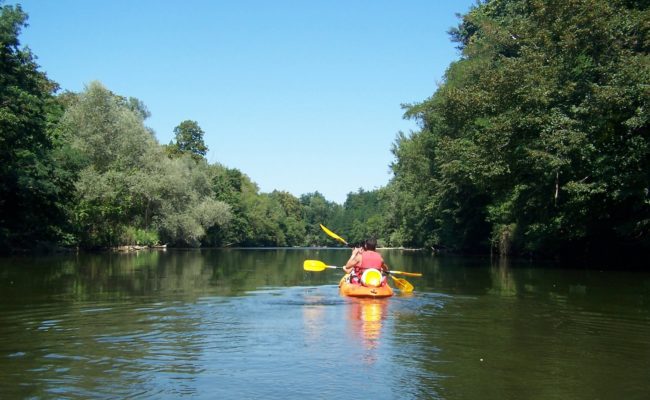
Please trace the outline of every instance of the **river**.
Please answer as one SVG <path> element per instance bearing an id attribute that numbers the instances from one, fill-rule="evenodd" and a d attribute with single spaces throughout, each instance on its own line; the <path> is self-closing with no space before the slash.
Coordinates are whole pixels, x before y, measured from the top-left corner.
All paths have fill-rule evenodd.
<path id="1" fill-rule="evenodd" d="M 537 263 L 444 256 L 394 250 L 381 251 L 392 269 L 423 272 L 422 278 L 405 277 L 416 287 L 414 293 L 381 300 L 345 299 L 338 294 L 339 271 L 307 272 L 302 269 L 304 259 L 316 259 L 341 266 L 350 254 L 347 250 L 332 249 L 152 250 L 128 254 L 81 254 L 41 257 L 0 258 L 0 399 L 99 398 L 379 399 L 650 399 L 650 273 L 636 271 L 565 268 Z"/>

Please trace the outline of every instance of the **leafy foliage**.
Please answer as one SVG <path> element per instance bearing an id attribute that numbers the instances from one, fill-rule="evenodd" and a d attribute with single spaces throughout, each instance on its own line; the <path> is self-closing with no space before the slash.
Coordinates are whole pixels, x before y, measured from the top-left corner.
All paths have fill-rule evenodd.
<path id="1" fill-rule="evenodd" d="M 406 107 L 406 116 L 419 120 L 423 129 L 407 137 L 400 134 L 394 148 L 393 204 L 397 210 L 393 227 L 415 235 L 402 237 L 417 244 L 441 244 L 465 250 L 486 248 L 488 243 L 501 251 L 540 252 L 592 251 L 604 246 L 648 246 L 650 166 L 648 156 L 648 85 L 650 74 L 648 54 L 647 6 L 634 2 L 593 0 L 549 1 L 496 0 L 477 4 L 451 32 L 464 57 L 449 67 L 445 82 L 428 101 Z M 433 233 L 429 238 L 416 233 Z M 417 214 L 410 221 L 408 212 Z"/>
<path id="2" fill-rule="evenodd" d="M 68 200 L 67 193 L 66 172 L 57 165 L 53 148 L 55 140 L 48 132 L 49 125 L 56 122 L 48 119 L 48 111 L 54 112 L 56 106 L 52 96 L 57 86 L 40 71 L 29 49 L 21 48 L 18 38 L 21 28 L 25 26 L 27 17 L 19 5 L 13 6 L 0 6 L 0 250 L 12 247 L 25 247 L 38 240 L 62 240 L 65 235 L 63 210 Z"/>
<path id="3" fill-rule="evenodd" d="M 204 132 L 200 127 L 196 121 L 186 120 L 174 128 L 175 142 L 170 143 L 166 148 L 167 153 L 172 157 L 187 154 L 191 155 L 196 161 L 200 161 L 204 159 L 208 149 L 203 140 Z"/>
<path id="4" fill-rule="evenodd" d="M 133 228 L 158 231 L 162 240 L 176 244 L 197 246 L 210 228 L 227 224 L 230 219 L 230 209 L 228 205 L 214 198 L 210 182 L 209 169 L 205 163 L 198 163 L 189 155 L 182 155 L 172 159 L 168 158 L 143 123 L 142 115 L 131 107 L 132 102 L 124 102 L 122 97 L 115 95 L 95 81 L 77 99 L 66 111 L 57 128 L 58 134 L 75 153 L 79 154 L 79 176 L 75 184 L 77 200 L 71 216 L 77 229 L 81 245 L 92 247 L 96 246 L 117 245 L 126 232 Z"/>

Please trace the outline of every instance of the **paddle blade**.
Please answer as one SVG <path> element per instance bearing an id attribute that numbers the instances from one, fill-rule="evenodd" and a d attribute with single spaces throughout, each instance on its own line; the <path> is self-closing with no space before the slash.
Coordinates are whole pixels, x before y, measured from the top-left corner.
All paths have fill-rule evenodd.
<path id="1" fill-rule="evenodd" d="M 321 224 L 319 224 L 321 228 L 326 234 L 344 244 L 347 246 L 348 245 L 347 241 L 339 236 L 335 233 L 328 229 L 328 228 Z"/>
<path id="2" fill-rule="evenodd" d="M 414 289 L 413 285 L 409 282 L 406 280 L 402 278 L 397 278 L 391 275 L 391 277 L 393 280 L 395 284 L 402 292 L 407 293 L 411 293 Z"/>
<path id="3" fill-rule="evenodd" d="M 326 264 L 321 261 L 315 260 L 305 260 L 303 265 L 304 269 L 304 270 L 309 271 L 320 272 L 326 269 L 327 268 Z"/>

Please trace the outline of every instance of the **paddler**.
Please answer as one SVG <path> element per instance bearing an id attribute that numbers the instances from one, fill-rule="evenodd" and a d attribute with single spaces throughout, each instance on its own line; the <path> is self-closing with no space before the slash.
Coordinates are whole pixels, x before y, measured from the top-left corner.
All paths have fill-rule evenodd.
<path id="1" fill-rule="evenodd" d="M 351 256 L 344 267 L 344 271 L 349 274 L 351 283 L 367 283 L 362 281 L 362 278 L 367 270 L 372 269 L 384 272 L 388 272 L 388 267 L 385 263 L 381 255 L 376 251 L 377 241 L 375 238 L 370 238 L 365 241 L 361 247 L 355 247 L 352 252 Z M 385 275 L 381 282 L 385 281 Z"/>

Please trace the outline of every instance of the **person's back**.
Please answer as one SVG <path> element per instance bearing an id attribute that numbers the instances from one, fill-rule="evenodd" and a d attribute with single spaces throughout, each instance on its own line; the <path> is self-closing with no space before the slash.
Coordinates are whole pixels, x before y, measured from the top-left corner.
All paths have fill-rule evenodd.
<path id="1" fill-rule="evenodd" d="M 374 268 L 380 270 L 382 269 L 383 263 L 383 259 L 381 255 L 377 252 L 373 250 L 365 250 L 361 255 L 361 260 L 360 264 L 356 267 L 358 275 L 362 275 L 363 271 L 370 268 Z"/>
<path id="2" fill-rule="evenodd" d="M 365 271 L 371 269 L 375 269 L 379 271 L 385 271 L 387 268 L 384 263 L 383 258 L 376 250 L 377 240 L 372 238 L 365 241 L 363 248 L 355 248 L 344 269 L 348 273 L 350 274 L 350 282 L 359 283 Z"/>

